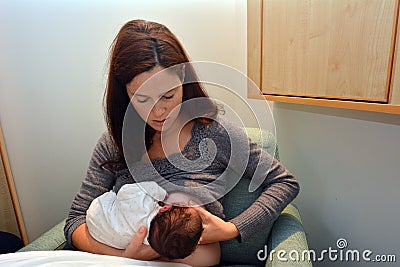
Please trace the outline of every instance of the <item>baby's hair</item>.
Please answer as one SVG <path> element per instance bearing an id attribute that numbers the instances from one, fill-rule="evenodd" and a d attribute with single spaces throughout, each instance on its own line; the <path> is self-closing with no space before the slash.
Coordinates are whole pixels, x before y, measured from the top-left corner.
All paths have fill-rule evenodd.
<path id="1" fill-rule="evenodd" d="M 172 259 L 181 259 L 187 257 L 195 250 L 203 230 L 201 217 L 194 208 L 173 206 L 172 208 L 156 215 L 151 222 L 149 232 L 148 240 L 151 247 L 162 256 Z"/>

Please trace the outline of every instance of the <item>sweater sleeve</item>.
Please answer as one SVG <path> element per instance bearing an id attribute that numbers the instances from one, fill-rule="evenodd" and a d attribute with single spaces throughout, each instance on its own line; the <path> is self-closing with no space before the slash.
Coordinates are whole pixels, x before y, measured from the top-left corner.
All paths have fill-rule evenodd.
<path id="1" fill-rule="evenodd" d="M 95 198 L 112 189 L 116 180 L 116 174 L 106 166 L 101 167 L 101 164 L 109 160 L 114 159 L 115 150 L 113 147 L 111 139 L 107 132 L 105 132 L 98 141 L 93 152 L 86 175 L 82 183 L 79 191 L 76 195 L 72 203 L 64 229 L 64 233 L 67 241 L 72 246 L 72 234 L 76 229 L 77 227 L 86 222 L 86 213 L 91 203 Z"/>
<path id="2" fill-rule="evenodd" d="M 297 195 L 299 191 L 299 185 L 296 178 L 278 161 L 275 158 L 259 147 L 247 137 L 246 133 L 239 127 L 228 125 L 228 134 L 218 134 L 220 140 L 214 140 L 219 144 L 231 144 L 229 147 L 225 145 L 221 145 L 218 149 L 223 160 L 227 166 L 244 179 L 257 179 L 261 181 L 262 193 L 250 207 L 236 217 L 230 220 L 238 228 L 240 235 L 239 239 L 244 241 L 254 233 L 274 222 L 282 211 Z M 236 146 L 242 153 L 235 153 L 235 146 Z M 243 153 L 247 149 L 248 153 Z M 242 163 L 247 161 L 247 165 Z"/>

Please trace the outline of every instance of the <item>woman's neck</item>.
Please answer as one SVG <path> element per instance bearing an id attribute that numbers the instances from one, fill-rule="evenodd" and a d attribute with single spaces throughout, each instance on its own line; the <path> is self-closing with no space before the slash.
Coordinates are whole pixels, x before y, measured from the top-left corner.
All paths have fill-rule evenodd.
<path id="1" fill-rule="evenodd" d="M 147 154 L 150 160 L 157 158 L 164 158 L 174 153 L 181 152 L 192 137 L 192 128 L 195 122 L 191 121 L 182 127 L 182 129 L 178 128 L 174 128 L 167 132 L 166 131 L 160 132 L 156 132 L 153 138 L 153 142 L 149 149 L 148 148 Z"/>

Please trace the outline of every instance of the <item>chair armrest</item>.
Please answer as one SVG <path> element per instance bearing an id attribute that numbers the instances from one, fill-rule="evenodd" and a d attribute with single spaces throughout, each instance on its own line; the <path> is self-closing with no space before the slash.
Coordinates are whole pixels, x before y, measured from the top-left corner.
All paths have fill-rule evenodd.
<path id="1" fill-rule="evenodd" d="M 65 220 L 63 220 L 55 226 L 43 234 L 35 240 L 19 250 L 18 252 L 31 251 L 46 251 L 59 250 L 63 249 L 66 243 L 66 239 L 65 238 L 63 229 L 65 224 Z"/>
<path id="2" fill-rule="evenodd" d="M 284 266 L 288 266 L 292 267 L 299 266 L 304 267 L 313 265 L 307 256 L 302 257 L 303 251 L 309 250 L 306 237 L 298 210 L 293 204 L 289 204 L 274 223 L 271 232 L 268 243 L 268 254 L 269 256 L 266 263 L 266 267 L 275 266 L 273 267 Z M 278 251 L 285 251 L 285 254 L 279 256 Z M 270 252 L 274 249 L 274 253 Z"/>

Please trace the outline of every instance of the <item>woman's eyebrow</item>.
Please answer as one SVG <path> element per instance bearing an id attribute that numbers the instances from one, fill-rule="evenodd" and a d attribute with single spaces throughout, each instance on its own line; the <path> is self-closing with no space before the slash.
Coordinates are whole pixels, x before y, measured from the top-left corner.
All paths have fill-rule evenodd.
<path id="1" fill-rule="evenodd" d="M 173 88 L 159 95 L 159 97 L 161 97 L 166 94 L 172 91 L 177 89 L 177 87 L 176 87 L 174 88 Z"/>
<path id="2" fill-rule="evenodd" d="M 177 87 L 173 88 L 165 92 L 160 94 L 159 97 L 161 97 L 166 94 L 172 91 L 177 89 Z M 134 94 L 135 96 L 144 97 L 150 98 L 150 96 L 144 95 L 137 93 Z"/>

